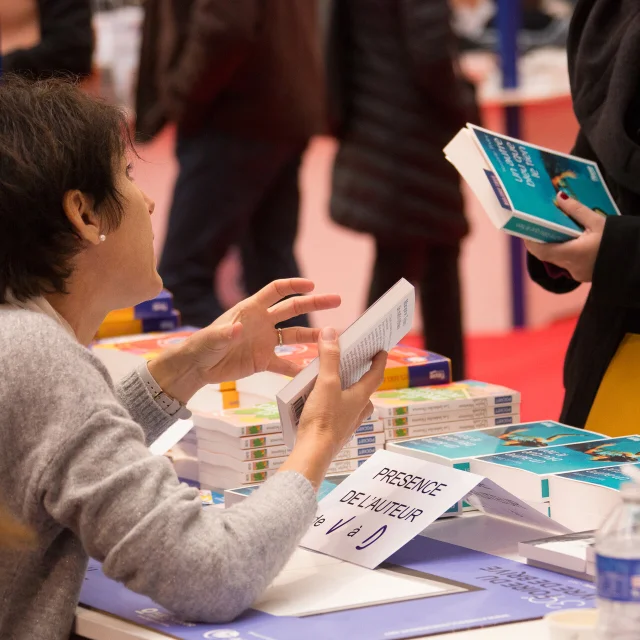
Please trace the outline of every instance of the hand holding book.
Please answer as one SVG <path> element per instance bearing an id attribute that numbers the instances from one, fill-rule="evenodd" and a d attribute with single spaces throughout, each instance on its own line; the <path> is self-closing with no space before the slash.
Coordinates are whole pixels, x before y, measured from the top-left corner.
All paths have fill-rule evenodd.
<path id="1" fill-rule="evenodd" d="M 325 475 L 329 464 L 352 436 L 355 430 L 373 411 L 373 406 L 370 401 L 371 396 L 383 381 L 387 355 L 384 351 L 377 354 L 373 359 L 370 369 L 355 384 L 343 390 L 340 373 L 341 361 L 341 352 L 337 334 L 334 329 L 324 329 L 319 341 L 319 372 L 316 383 L 305 404 L 298 427 L 296 443 L 291 454 L 279 471 L 296 471 L 307 477 L 317 490 Z"/>
<path id="2" fill-rule="evenodd" d="M 577 201 L 567 196 L 564 192 L 559 192 L 557 202 L 557 206 L 568 216 L 585 229 L 582 235 L 575 239 L 562 243 L 542 243 L 531 241 L 525 241 L 525 246 L 530 253 L 543 262 L 550 263 L 568 272 L 576 282 L 591 282 L 595 264 L 603 234 L 606 218 Z"/>

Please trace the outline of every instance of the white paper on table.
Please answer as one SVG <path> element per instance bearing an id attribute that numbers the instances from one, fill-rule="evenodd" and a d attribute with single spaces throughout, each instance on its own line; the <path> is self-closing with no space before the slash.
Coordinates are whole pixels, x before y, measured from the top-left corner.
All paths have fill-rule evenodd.
<path id="1" fill-rule="evenodd" d="M 149 451 L 154 455 L 164 455 L 187 435 L 187 434 L 194 426 L 193 421 L 189 419 L 187 420 L 178 420 L 161 434 L 149 447 Z"/>
<path id="2" fill-rule="evenodd" d="M 291 616 L 300 617 L 406 600 L 436 596 L 463 591 L 463 586 L 440 582 L 420 572 L 405 570 L 401 567 L 381 568 L 372 571 L 341 560 L 298 548 L 283 570 L 255 604 L 253 608 L 275 616 Z"/>

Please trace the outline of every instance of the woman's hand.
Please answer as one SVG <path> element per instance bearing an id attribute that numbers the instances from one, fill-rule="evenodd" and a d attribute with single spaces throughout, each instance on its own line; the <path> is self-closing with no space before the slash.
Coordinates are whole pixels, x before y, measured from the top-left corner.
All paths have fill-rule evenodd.
<path id="1" fill-rule="evenodd" d="M 293 451 L 280 471 L 297 471 L 308 478 L 316 489 L 320 484 L 331 462 L 352 436 L 355 430 L 374 410 L 369 398 L 376 391 L 383 381 L 387 355 L 384 351 L 374 358 L 371 368 L 358 382 L 348 389 L 342 391 L 340 375 L 340 351 L 335 329 L 324 329 L 319 342 L 320 370 L 315 386 L 305 405 L 301 418 Z"/>
<path id="2" fill-rule="evenodd" d="M 564 192 L 560 192 L 557 203 L 564 213 L 573 219 L 585 229 L 582 235 L 576 239 L 561 243 L 551 243 L 543 244 L 529 241 L 525 242 L 526 249 L 541 261 L 553 264 L 568 271 L 572 278 L 578 282 L 591 282 L 595 265 L 607 217 L 592 210 L 575 200 L 568 197 Z"/>
<path id="3" fill-rule="evenodd" d="M 197 332 L 180 345 L 167 351 L 149 363 L 149 369 L 154 378 L 167 394 L 185 403 L 201 388 L 207 384 L 236 380 L 260 371 L 269 371 L 293 377 L 301 370 L 300 366 L 276 356 L 274 349 L 279 343 L 279 335 L 275 325 L 296 316 L 310 312 L 337 308 L 341 303 L 338 295 L 308 295 L 282 299 L 297 294 L 307 294 L 313 291 L 314 285 L 310 280 L 298 278 L 273 282 L 253 296 L 239 303 L 207 327 Z M 297 327 L 282 329 L 283 344 L 309 343 L 318 341 L 319 330 Z"/>

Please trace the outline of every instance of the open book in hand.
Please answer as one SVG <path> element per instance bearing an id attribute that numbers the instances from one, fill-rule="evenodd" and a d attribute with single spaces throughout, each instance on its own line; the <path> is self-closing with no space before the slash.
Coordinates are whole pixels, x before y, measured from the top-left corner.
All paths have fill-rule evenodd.
<path id="1" fill-rule="evenodd" d="M 373 358 L 381 351 L 388 351 L 397 344 L 411 330 L 415 304 L 415 289 L 406 279 L 402 279 L 380 298 L 339 337 L 341 353 L 340 374 L 344 390 L 354 384 L 369 370 Z M 289 447 L 293 447 L 298 426 L 306 401 L 313 389 L 319 372 L 319 361 L 317 357 L 277 394 L 277 399 L 285 444 Z"/>
<path id="2" fill-rule="evenodd" d="M 561 190 L 591 209 L 605 215 L 619 215 L 619 211 L 609 192 L 596 163 L 534 145 L 471 125 L 466 125 L 444 149 L 445 156 L 456 168 L 475 194 L 495 226 L 514 236 L 540 242 L 564 242 L 580 236 L 583 230 L 555 204 L 557 195 Z"/>

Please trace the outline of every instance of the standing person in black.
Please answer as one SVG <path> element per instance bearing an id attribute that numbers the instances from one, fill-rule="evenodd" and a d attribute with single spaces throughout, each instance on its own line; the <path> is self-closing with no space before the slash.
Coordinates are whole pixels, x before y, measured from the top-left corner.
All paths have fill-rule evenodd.
<path id="1" fill-rule="evenodd" d="M 564 372 L 565 396 L 561 422 L 584 427 L 605 373 L 627 334 L 640 334 L 640 166 L 640 4 L 635 0 L 579 0 L 573 16 L 568 45 L 569 66 L 573 104 L 580 128 L 573 154 L 598 162 L 606 182 L 622 214 L 604 219 L 572 199 L 560 200 L 561 207 L 588 229 L 581 238 L 561 245 L 529 245 L 528 267 L 531 277 L 547 290 L 561 294 L 574 290 L 584 282 L 591 282 L 592 287 L 567 352 Z M 637 375 L 640 383 L 640 362 Z"/>
<path id="2" fill-rule="evenodd" d="M 458 173 L 445 159 L 441 149 L 468 120 L 477 119 L 473 93 L 457 74 L 448 0 L 336 0 L 332 10 L 328 39 L 329 100 L 332 128 L 340 143 L 334 167 L 330 217 L 339 224 L 375 236 L 376 255 L 369 295 L 370 304 L 403 276 L 419 285 L 427 348 L 451 357 L 454 379 L 464 378 L 464 355 L 459 268 L 460 243 L 468 231 Z"/>
<path id="3" fill-rule="evenodd" d="M 34 0 L 32 12 L 29 3 L 22 0 L 4 0 L 0 5 L 1 37 L 12 43 L 12 30 L 23 30 L 30 27 L 23 24 L 23 20 L 38 21 L 40 37 L 38 42 L 25 46 L 10 47 L 2 56 L 1 65 L 3 73 L 14 73 L 35 79 L 60 75 L 83 77 L 90 74 L 92 67 L 92 57 L 94 42 L 92 22 L 91 0 Z"/>
<path id="4" fill-rule="evenodd" d="M 177 123 L 176 155 L 180 166 L 159 270 L 167 288 L 172 291 L 185 323 L 203 327 L 224 312 L 214 290 L 214 273 L 232 245 L 240 246 L 246 292 L 253 295 L 270 281 L 300 275 L 294 254 L 299 208 L 298 175 L 301 158 L 311 136 L 321 132 L 325 122 L 323 80 L 318 28 L 317 0 L 147 0 L 137 101 L 137 129 L 146 140 L 154 136 L 168 120 Z M 306 325 L 306 317 L 295 322 Z"/>

